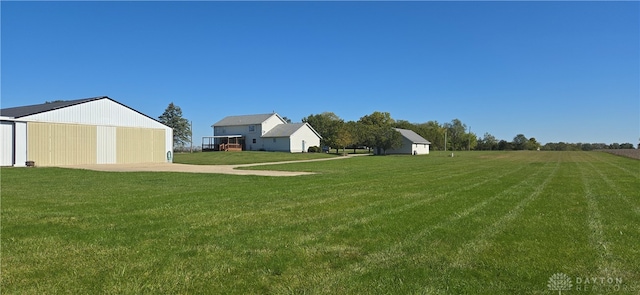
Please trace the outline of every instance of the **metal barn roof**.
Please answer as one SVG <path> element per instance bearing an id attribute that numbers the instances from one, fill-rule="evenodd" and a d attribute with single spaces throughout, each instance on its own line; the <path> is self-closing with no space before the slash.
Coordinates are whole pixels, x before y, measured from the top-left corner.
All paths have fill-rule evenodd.
<path id="1" fill-rule="evenodd" d="M 405 129 L 395 128 L 395 130 L 401 133 L 403 137 L 407 138 L 408 139 L 414 143 L 417 143 L 430 144 L 430 142 L 411 130 Z"/>
<path id="2" fill-rule="evenodd" d="M 0 109 L 0 115 L 3 116 L 15 118 L 18 118 L 26 116 L 45 112 L 63 108 L 83 103 L 100 99 L 109 98 L 105 96 L 88 98 L 81 99 L 64 101 L 60 101 L 48 103 L 32 105 L 16 107 Z"/>
<path id="3" fill-rule="evenodd" d="M 32 115 L 44 113 L 69 107 L 94 101 L 105 99 L 129 109 L 141 115 L 157 122 L 162 123 L 157 119 L 149 116 L 123 104 L 114 100 L 107 96 L 94 97 L 74 100 L 58 101 L 40 104 L 6 108 L 0 109 L 0 116 L 4 117 L 15 118 L 15 119 Z"/>

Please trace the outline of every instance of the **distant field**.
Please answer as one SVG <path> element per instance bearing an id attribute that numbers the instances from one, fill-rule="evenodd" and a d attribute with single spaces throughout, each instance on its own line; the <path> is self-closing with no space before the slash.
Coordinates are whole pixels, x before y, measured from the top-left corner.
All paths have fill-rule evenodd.
<path id="1" fill-rule="evenodd" d="M 452 158 L 437 152 L 427 156 L 371 156 L 329 161 L 278 165 L 252 168 L 313 171 L 319 174 L 282 178 L 274 177 L 176 173 L 101 172 L 55 168 L 1 168 L 2 225 L 1 294 L 91 294 L 95 293 L 124 294 L 559 294 L 636 294 L 640 293 L 640 161 L 599 152 L 459 152 Z M 186 159 L 176 154 L 176 161 L 212 161 L 205 152 Z M 556 278 L 569 278 L 571 285 L 565 284 Z"/>
<path id="2" fill-rule="evenodd" d="M 610 153 L 616 155 L 623 156 L 636 159 L 640 159 L 640 149 L 604 149 L 602 150 L 598 150 L 600 151 Z"/>

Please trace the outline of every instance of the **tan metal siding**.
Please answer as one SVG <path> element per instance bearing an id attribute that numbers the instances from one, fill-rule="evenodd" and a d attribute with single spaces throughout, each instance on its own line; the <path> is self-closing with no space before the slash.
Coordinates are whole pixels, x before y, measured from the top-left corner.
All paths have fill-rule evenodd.
<path id="1" fill-rule="evenodd" d="M 166 145 L 166 139 L 165 141 L 166 134 L 166 130 L 162 129 L 153 129 L 153 162 L 167 162 Z"/>
<path id="2" fill-rule="evenodd" d="M 29 122 L 27 125 L 27 160 L 35 162 L 37 166 L 69 165 L 82 164 L 96 164 L 96 126 L 68 124 Z"/>
<path id="3" fill-rule="evenodd" d="M 166 162 L 165 147 L 165 129 L 159 129 L 135 128 L 121 127 L 117 127 L 116 132 L 117 147 L 116 148 L 116 155 L 117 163 L 133 163 L 156 162 Z"/>

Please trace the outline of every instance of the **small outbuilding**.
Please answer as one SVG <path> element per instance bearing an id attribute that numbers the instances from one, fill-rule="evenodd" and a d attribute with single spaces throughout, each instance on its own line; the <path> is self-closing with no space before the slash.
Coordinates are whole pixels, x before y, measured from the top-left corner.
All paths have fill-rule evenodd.
<path id="1" fill-rule="evenodd" d="M 394 149 L 390 149 L 386 151 L 386 154 L 401 154 L 418 155 L 429 154 L 430 142 L 411 130 L 406 129 L 394 128 L 397 131 L 402 135 L 402 144 L 400 148 Z"/>
<path id="2" fill-rule="evenodd" d="M 172 162 L 173 142 L 173 129 L 150 117 L 120 103 L 106 96 L 97 97 L 0 109 L 1 166 L 24 166 L 33 164 L 37 166 L 58 166 L 84 164 L 145 163 L 156 162 Z"/>

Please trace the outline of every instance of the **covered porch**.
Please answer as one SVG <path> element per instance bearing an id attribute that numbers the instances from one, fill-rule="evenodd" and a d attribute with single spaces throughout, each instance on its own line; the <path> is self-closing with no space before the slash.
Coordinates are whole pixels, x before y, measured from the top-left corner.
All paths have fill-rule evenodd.
<path id="1" fill-rule="evenodd" d="M 202 137 L 202 151 L 241 151 L 244 149 L 244 145 L 245 141 L 244 136 L 240 135 L 225 135 L 221 136 L 210 136 Z"/>

